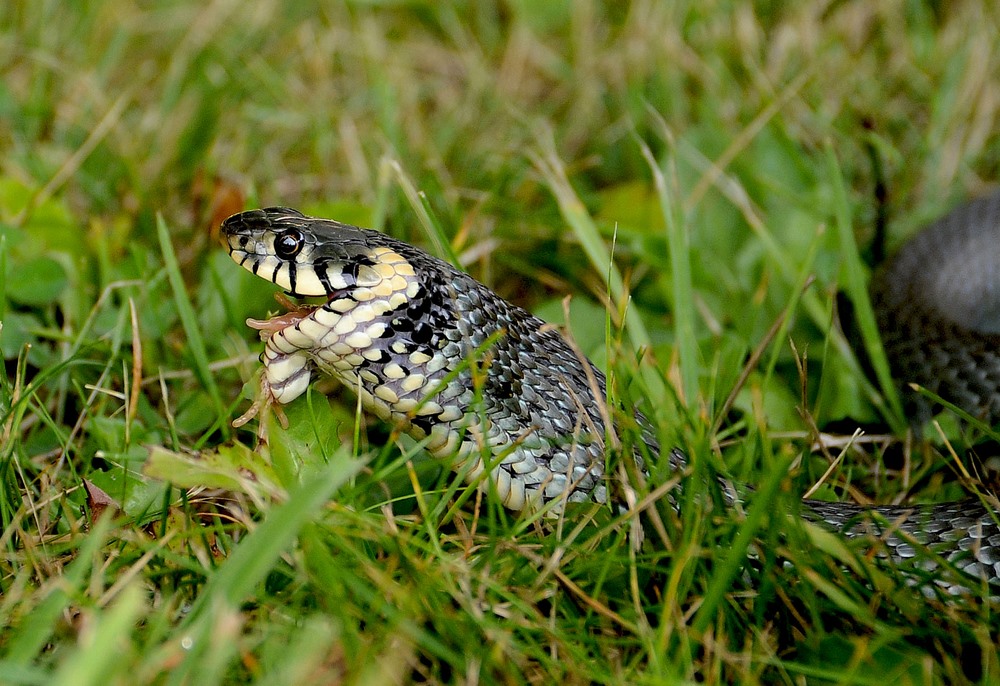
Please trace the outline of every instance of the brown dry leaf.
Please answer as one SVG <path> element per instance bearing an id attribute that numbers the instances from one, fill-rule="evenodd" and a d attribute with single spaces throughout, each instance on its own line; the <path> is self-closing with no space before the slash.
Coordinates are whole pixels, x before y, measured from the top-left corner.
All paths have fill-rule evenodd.
<path id="1" fill-rule="evenodd" d="M 204 207 L 208 209 L 206 213 L 208 224 L 209 238 L 214 243 L 219 241 L 219 227 L 224 219 L 243 210 L 246 200 L 243 190 L 240 186 L 231 180 L 216 176 L 208 180 L 203 172 L 199 172 L 193 184 L 192 195 L 195 199 L 196 207 L 196 216 L 200 216 L 200 210 Z"/>
<path id="2" fill-rule="evenodd" d="M 103 490 L 85 478 L 83 482 L 87 492 L 87 507 L 91 514 L 91 523 L 96 522 L 108 508 L 112 508 L 112 513 L 117 513 L 121 511 L 120 506 Z"/>

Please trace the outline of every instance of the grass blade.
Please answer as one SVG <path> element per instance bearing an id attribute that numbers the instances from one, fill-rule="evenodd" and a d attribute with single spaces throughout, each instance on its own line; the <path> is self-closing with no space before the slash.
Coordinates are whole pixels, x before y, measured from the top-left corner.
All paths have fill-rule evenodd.
<path id="1" fill-rule="evenodd" d="M 198 320 L 184 283 L 179 264 L 170 239 L 169 230 L 162 216 L 157 214 L 157 232 L 161 251 L 178 312 L 195 365 L 194 373 L 208 393 L 220 418 L 225 416 L 226 408 L 222 402 L 220 393 L 210 369 L 206 345 L 198 324 Z M 224 436 L 229 437 L 229 426 L 227 422 L 220 422 L 219 427 Z"/>
<path id="2" fill-rule="evenodd" d="M 754 494 L 752 503 L 748 510 L 746 519 L 740 526 L 739 532 L 726 552 L 725 558 L 717 568 L 708 584 L 702 604 L 694 618 L 693 627 L 696 632 L 704 632 L 712 621 L 716 610 L 729 590 L 733 580 L 747 562 L 747 552 L 751 543 L 757 535 L 761 525 L 767 515 L 779 512 L 774 502 L 781 484 L 787 476 L 787 470 L 795 457 L 780 458 L 769 472 L 767 479 Z"/>
<path id="3" fill-rule="evenodd" d="M 51 580 L 51 590 L 44 600 L 28 614 L 25 622 L 14 635 L 6 654 L 5 660 L 18 665 L 25 665 L 32 661 L 46 644 L 59 624 L 59 617 L 72 603 L 72 595 L 85 584 L 98 550 L 104 545 L 109 527 L 107 518 L 101 520 L 89 534 L 81 539 L 81 544 L 75 559 L 67 567 L 62 575 Z"/>
<path id="4" fill-rule="evenodd" d="M 54 686 L 94 686 L 105 683 L 109 676 L 113 674 L 125 647 L 132 643 L 131 634 L 135 628 L 136 621 L 142 612 L 144 605 L 143 592 L 134 584 L 124 590 L 111 608 L 97 616 L 94 623 L 83 635 L 75 650 L 63 660 L 51 683 Z"/>
<path id="5" fill-rule="evenodd" d="M 233 608 L 259 583 L 273 566 L 281 553 L 290 546 L 301 527 L 327 502 L 335 491 L 358 473 L 364 464 L 361 460 L 333 459 L 311 478 L 306 478 L 301 485 L 289 492 L 287 501 L 270 512 L 261 525 L 244 539 L 208 582 L 197 606 L 191 613 L 192 620 L 197 619 L 209 605 L 220 599 Z"/>
<path id="6" fill-rule="evenodd" d="M 669 157 L 663 164 L 671 171 L 671 182 L 669 186 L 660 164 L 646 143 L 639 139 L 640 148 L 652 174 L 661 209 L 665 222 L 672 276 L 672 308 L 674 316 L 675 344 L 678 354 L 681 373 L 683 402 L 690 407 L 695 403 L 699 395 L 698 376 L 700 354 L 695 333 L 695 307 L 690 258 L 690 242 L 681 206 L 672 190 L 676 185 L 676 171 Z"/>
<path id="7" fill-rule="evenodd" d="M 858 250 L 850 219 L 850 212 L 843 177 L 834 151 L 828 143 L 826 150 L 827 170 L 834 194 L 835 223 L 840 246 L 845 287 L 854 308 L 855 317 L 865 348 L 876 374 L 883 396 L 888 404 L 888 408 L 883 408 L 887 420 L 898 435 L 906 432 L 901 401 L 891 374 L 867 291 L 865 269 Z"/>

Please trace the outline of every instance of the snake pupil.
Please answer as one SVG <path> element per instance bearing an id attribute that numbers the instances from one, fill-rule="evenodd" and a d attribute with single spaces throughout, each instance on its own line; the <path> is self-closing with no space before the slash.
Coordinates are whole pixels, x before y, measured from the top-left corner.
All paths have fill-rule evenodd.
<path id="1" fill-rule="evenodd" d="M 304 242 L 302 234 L 298 230 L 292 229 L 279 234 L 275 239 L 274 244 L 275 253 L 279 258 L 287 260 L 294 258 L 300 251 Z"/>

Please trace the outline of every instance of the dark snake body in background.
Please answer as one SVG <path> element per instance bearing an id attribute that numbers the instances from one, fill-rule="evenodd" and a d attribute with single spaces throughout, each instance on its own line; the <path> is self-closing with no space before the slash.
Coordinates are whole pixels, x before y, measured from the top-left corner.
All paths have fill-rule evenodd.
<path id="1" fill-rule="evenodd" d="M 896 380 L 918 383 L 937 395 L 992 424 L 1000 420 L 1000 191 L 964 204 L 918 233 L 876 274 L 870 291 L 886 353 Z M 920 422 L 929 419 L 930 407 L 915 399 Z"/>
<path id="2" fill-rule="evenodd" d="M 615 481 L 605 474 L 605 376 L 566 341 L 556 328 L 503 299 L 481 283 L 418 248 L 379 233 L 277 207 L 240 213 L 225 220 L 221 230 L 233 260 L 255 274 L 275 283 L 293 296 L 327 298 L 322 305 L 297 308 L 265 322 L 248 321 L 266 335 L 261 402 L 289 403 L 305 391 L 315 370 L 332 375 L 359 395 L 365 408 L 422 441 L 433 456 L 446 459 L 469 482 L 481 482 L 512 510 L 545 508 L 556 514 L 566 502 L 618 500 Z M 904 379 L 923 384 L 945 397 L 985 399 L 991 418 L 1000 410 L 1000 366 L 997 343 L 1000 320 L 1000 194 L 959 208 L 910 242 L 876 278 L 873 299 L 886 337 L 886 353 Z M 920 555 L 916 542 L 925 544 L 974 579 L 1000 585 L 1000 532 L 995 513 L 976 499 L 930 506 L 864 508 L 853 504 L 805 500 L 804 514 L 850 536 L 881 530 L 890 555 L 900 561 Z M 683 468 L 687 458 L 678 450 L 667 453 L 673 469 Z M 648 427 L 643 436 L 654 455 L 659 449 Z M 920 565 L 934 567 L 931 558 L 921 556 Z M 945 255 L 953 255 L 954 264 L 941 265 Z M 948 294 L 954 280 L 960 295 Z"/>

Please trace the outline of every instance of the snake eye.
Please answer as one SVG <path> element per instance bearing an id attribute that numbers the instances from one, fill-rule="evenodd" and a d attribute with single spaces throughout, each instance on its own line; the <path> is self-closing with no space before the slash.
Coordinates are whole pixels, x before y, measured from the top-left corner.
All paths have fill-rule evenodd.
<path id="1" fill-rule="evenodd" d="M 274 249 L 277 257 L 285 260 L 289 260 L 295 257 L 300 251 L 304 243 L 303 235 L 298 230 L 292 229 L 279 234 L 274 241 Z"/>

